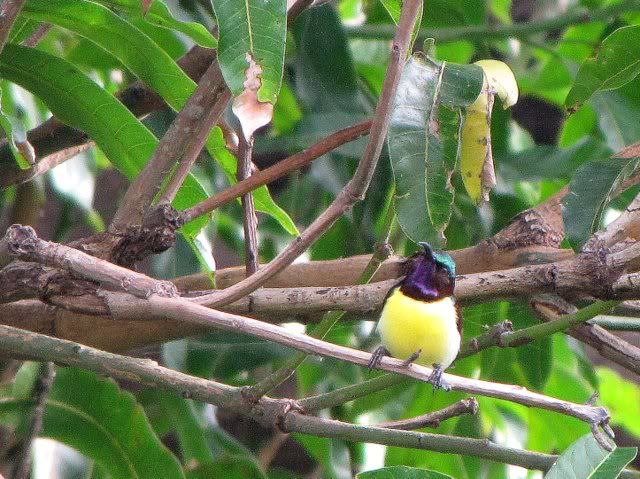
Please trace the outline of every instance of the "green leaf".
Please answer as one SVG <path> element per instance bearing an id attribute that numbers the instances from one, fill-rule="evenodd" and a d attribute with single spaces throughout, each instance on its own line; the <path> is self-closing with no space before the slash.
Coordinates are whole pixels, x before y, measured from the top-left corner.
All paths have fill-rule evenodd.
<path id="1" fill-rule="evenodd" d="M 154 135 L 122 104 L 68 62 L 38 50 L 7 44 L 0 56 L 0 75 L 9 80 L 20 85 L 41 99 L 58 119 L 68 125 L 86 132 L 120 171 L 129 178 L 136 177 L 152 154 L 158 142 Z M 180 190 L 174 203 L 177 208 L 183 208 L 207 197 L 203 187 L 190 175 Z M 206 218 L 200 218 L 186 225 L 182 230 L 187 234 L 196 234 L 206 222 Z"/>
<path id="2" fill-rule="evenodd" d="M 64 0 L 29 0 L 24 9 L 24 14 L 36 19 L 50 22 L 71 30 L 93 42 L 114 56 L 145 83 L 159 93 L 174 111 L 180 111 L 197 86 L 172 59 L 169 55 L 146 35 L 132 25 L 101 5 L 83 0 L 68 2 Z M 297 229 L 286 213 L 278 207 L 270 196 L 267 187 L 263 186 L 254 195 L 257 209 L 273 216 L 290 234 L 297 234 Z M 206 193 L 195 194 L 200 187 L 192 178 L 180 188 L 182 195 L 177 196 L 174 206 L 179 209 L 187 208 L 206 197 Z M 220 129 L 216 127 L 212 131 L 207 142 L 207 148 L 211 155 L 219 161 L 222 154 L 220 149 L 227 151 Z M 207 221 L 206 217 L 194 221 L 181 230 L 187 234 L 195 235 Z M 118 4 L 137 3 L 133 1 L 118 0 Z M 228 154 L 232 162 L 236 162 L 235 156 Z M 235 176 L 228 178 L 234 184 Z M 184 192 L 191 190 L 191 195 Z M 128 39 L 123 43 L 122 38 Z"/>
<path id="3" fill-rule="evenodd" d="M 275 104 L 281 84 L 283 71 L 286 31 L 286 0 L 211 0 L 218 23 L 219 35 L 218 58 L 223 75 L 233 95 L 237 96 L 243 92 L 246 78 L 246 71 L 249 66 L 248 55 L 262 68 L 260 76 L 261 84 L 257 93 L 258 101 Z"/>
<path id="4" fill-rule="evenodd" d="M 26 133 L 20 124 L 16 119 L 9 116 L 2 110 L 1 102 L 2 98 L 2 89 L 0 89 L 0 126 L 4 131 L 9 146 L 16 161 L 16 163 L 20 169 L 29 169 L 35 161 L 35 153 L 33 148 L 27 140 Z"/>
<path id="5" fill-rule="evenodd" d="M 225 457 L 213 462 L 200 466 L 188 471 L 186 475 L 186 479 L 209 479 L 213 478 L 238 479 L 263 479 L 265 476 L 255 462 L 245 458 Z"/>
<path id="6" fill-rule="evenodd" d="M 599 394 L 601 402 L 610 412 L 612 420 L 612 424 L 621 426 L 640 439 L 640 423 L 637 418 L 640 418 L 640 388 L 636 383 L 626 380 L 613 370 L 601 367 L 596 371 L 599 382 Z"/>
<path id="7" fill-rule="evenodd" d="M 543 390 L 551 372 L 553 361 L 552 340 L 549 336 L 516 348 L 516 353 L 519 364 L 526 377 L 529 387 L 539 392 Z M 509 317 L 513 322 L 516 329 L 520 329 L 540 323 L 534 318 L 526 304 L 511 304 L 509 310 Z"/>
<path id="8" fill-rule="evenodd" d="M 595 58 L 589 58 L 581 65 L 574 83 L 565 100 L 565 106 L 573 111 L 577 110 L 593 93 L 599 90 L 610 90 L 619 88 L 635 78 L 640 72 L 640 26 L 627 26 L 618 29 L 604 39 Z"/>
<path id="9" fill-rule="evenodd" d="M 452 479 L 451 476 L 434 471 L 403 466 L 392 466 L 357 474 L 356 479 Z"/>
<path id="10" fill-rule="evenodd" d="M 143 19 L 150 24 L 177 31 L 189 36 L 196 43 L 201 46 L 209 48 L 216 48 L 218 42 L 205 27 L 199 23 L 179 21 L 172 15 L 168 8 L 162 0 L 153 0 L 148 11 L 143 15 L 140 6 L 140 0 L 93 0 L 96 2 L 112 8 L 116 11 L 124 12 L 128 17 L 136 19 Z"/>
<path id="11" fill-rule="evenodd" d="M 388 136 L 389 151 L 396 187 L 395 206 L 399 224 L 407 236 L 414 241 L 427 241 L 443 244 L 445 230 L 451 215 L 454 194 L 450 179 L 457 162 L 460 113 L 439 107 L 439 103 L 456 111 L 474 101 L 482 88 L 483 74 L 479 67 L 437 63 L 419 54 L 414 54 L 404 67 L 391 117 Z"/>
<path id="12" fill-rule="evenodd" d="M 557 460 L 544 477 L 548 479 L 613 479 L 617 478 L 626 465 L 634 459 L 637 453 L 637 448 L 617 448 L 612 452 L 604 450 L 595 440 L 592 434 L 587 434 L 579 439 L 566 450 Z"/>
<path id="13" fill-rule="evenodd" d="M 72 447 L 98 463 L 113 477 L 121 478 L 150 479 L 157 478 L 174 479 L 185 478 L 177 460 L 164 446 L 153 432 L 143 411 L 130 393 L 121 391 L 112 380 L 98 379 L 95 374 L 75 368 L 58 368 L 55 381 L 46 403 L 41 436 L 54 439 Z M 25 435 L 35 402 L 31 398 L 5 397 L 0 400 L 0 420 L 5 423 L 10 422 L 18 426 L 18 434 Z"/>
<path id="14" fill-rule="evenodd" d="M 147 85 L 159 93 L 175 111 L 181 109 L 195 89 L 195 84 L 171 58 L 168 54 L 140 30 L 102 5 L 84 0 L 69 2 L 65 0 L 27 0 L 22 13 L 33 19 L 48 22 L 70 30 L 98 45 L 116 58 Z"/>
<path id="15" fill-rule="evenodd" d="M 333 111 L 365 113 L 358 88 L 358 81 L 347 39 L 339 17 L 331 5 L 323 5 L 316 8 L 309 9 L 301 14 L 294 24 L 292 30 L 296 43 L 296 84 L 297 96 L 306 107 L 313 111 Z"/>
<path id="16" fill-rule="evenodd" d="M 598 92 L 594 94 L 589 102 L 596 112 L 599 127 L 606 139 L 606 143 L 613 151 L 617 151 L 640 140 L 640 122 L 636 121 L 640 114 L 640 102 L 631 98 L 627 95 L 622 94 L 622 91 L 610 91 L 608 92 Z M 637 88 L 640 87 L 640 81 L 634 80 L 631 85 Z"/>
<path id="17" fill-rule="evenodd" d="M 636 171 L 640 163 L 640 158 L 619 158 L 614 156 L 610 158 L 588 162 L 580 167 L 571 180 L 569 192 L 562 201 L 562 210 L 565 227 L 566 235 L 574 250 L 578 251 L 586 241 L 599 227 L 606 206 L 611 200 L 615 190 L 622 182 Z"/>

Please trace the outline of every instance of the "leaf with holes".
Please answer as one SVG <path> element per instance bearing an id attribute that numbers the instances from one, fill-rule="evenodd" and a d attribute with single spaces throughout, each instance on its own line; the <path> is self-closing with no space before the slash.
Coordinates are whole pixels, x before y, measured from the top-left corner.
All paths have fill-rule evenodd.
<path id="1" fill-rule="evenodd" d="M 421 54 L 415 54 L 407 62 L 403 71 L 391 116 L 388 137 L 389 152 L 396 186 L 395 207 L 399 223 L 405 234 L 414 241 L 426 241 L 444 244 L 444 231 L 450 219 L 454 193 L 450 180 L 457 160 L 460 117 L 459 109 L 474 101 L 481 89 L 483 76 L 480 68 L 473 66 L 454 65 L 446 63 L 437 63 Z M 462 83 L 469 88 L 459 88 Z"/>
<path id="2" fill-rule="evenodd" d="M 246 72 L 250 65 L 249 56 L 262 71 L 259 76 L 260 84 L 256 92 L 258 101 L 275 104 L 280 87 L 283 73 L 286 30 L 286 0 L 213 0 L 212 3 L 219 29 L 218 58 L 223 75 L 235 98 L 245 90 Z"/>
<path id="3" fill-rule="evenodd" d="M 562 201 L 562 211 L 567 238 L 574 250 L 578 251 L 595 231 L 599 229 L 604 211 L 617 189 L 624 181 L 635 173 L 640 165 L 640 156 L 625 157 L 624 150 L 618 156 L 592 161 L 584 164 L 576 171 L 569 185 L 569 192 Z M 635 155 L 633 151 L 627 150 L 631 155 Z"/>

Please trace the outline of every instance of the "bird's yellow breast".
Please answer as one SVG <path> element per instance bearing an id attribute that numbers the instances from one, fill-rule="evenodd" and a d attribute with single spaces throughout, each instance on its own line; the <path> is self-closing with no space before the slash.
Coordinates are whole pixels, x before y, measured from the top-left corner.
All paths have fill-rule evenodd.
<path id="1" fill-rule="evenodd" d="M 392 356 L 404 360 L 420 349 L 420 355 L 415 362 L 424 365 L 440 364 L 444 368 L 448 367 L 455 359 L 459 351 L 461 338 L 457 328 L 457 313 L 453 299 L 449 297 L 430 302 L 419 301 L 403 294 L 398 287 L 388 298 L 383 309 L 378 327 L 383 345 L 388 349 Z"/>

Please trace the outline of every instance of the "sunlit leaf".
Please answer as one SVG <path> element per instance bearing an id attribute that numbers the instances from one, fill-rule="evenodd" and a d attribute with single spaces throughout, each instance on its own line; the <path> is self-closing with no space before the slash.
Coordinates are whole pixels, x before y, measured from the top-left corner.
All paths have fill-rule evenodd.
<path id="1" fill-rule="evenodd" d="M 606 37 L 597 51 L 595 57 L 587 59 L 581 66 L 578 72 L 574 83 L 565 100 L 565 106 L 571 111 L 575 111 L 595 92 L 599 90 L 610 90 L 618 88 L 632 80 L 640 73 L 640 25 L 619 28 L 610 35 Z"/>
<path id="2" fill-rule="evenodd" d="M 6 136 L 7 142 L 11 150 L 19 168 L 24 169 L 29 169 L 35 162 L 35 153 L 33 148 L 27 140 L 25 131 L 15 118 L 8 116 L 2 109 L 1 103 L 2 99 L 2 91 L 0 88 L 0 125 Z"/>
<path id="3" fill-rule="evenodd" d="M 217 40 L 207 30 L 204 26 L 198 23 L 181 21 L 175 18 L 162 0 L 153 0 L 145 13 L 141 9 L 141 0 L 95 0 L 96 2 L 112 8 L 117 11 L 123 12 L 132 18 L 144 18 L 144 20 L 154 25 L 180 32 L 188 36 L 195 42 L 203 47 L 214 48 L 217 46 Z"/>
<path id="4" fill-rule="evenodd" d="M 637 453 L 637 448 L 616 448 L 611 452 L 605 450 L 596 442 L 592 434 L 587 434 L 579 439 L 562 454 L 546 474 L 544 479 L 613 479 L 617 478 L 626 465 L 634 459 Z"/>

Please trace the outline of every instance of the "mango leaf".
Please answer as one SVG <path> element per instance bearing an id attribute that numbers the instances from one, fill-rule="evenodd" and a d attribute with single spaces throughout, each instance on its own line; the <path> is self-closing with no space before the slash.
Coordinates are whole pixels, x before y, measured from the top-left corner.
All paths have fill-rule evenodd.
<path id="1" fill-rule="evenodd" d="M 225 457 L 216 461 L 202 465 L 188 471 L 186 475 L 186 479 L 208 479 L 220 477 L 227 479 L 263 479 L 266 477 L 255 462 L 245 458 Z"/>
<path id="2" fill-rule="evenodd" d="M 566 450 L 557 460 L 544 477 L 546 479 L 613 479 L 617 478 L 626 465 L 634 459 L 637 453 L 637 448 L 616 448 L 611 452 L 604 450 L 595 440 L 592 434 L 587 434 L 579 439 Z"/>
<path id="3" fill-rule="evenodd" d="M 188 36 L 199 45 L 208 48 L 216 48 L 217 44 L 216 38 L 202 25 L 198 23 L 180 21 L 173 17 L 168 8 L 162 0 L 153 0 L 144 15 L 141 6 L 140 0 L 95 0 L 96 2 L 111 8 L 116 11 L 122 12 L 131 18 L 143 18 L 147 22 L 165 28 L 174 30 L 182 33 Z"/>
<path id="4" fill-rule="evenodd" d="M 640 25 L 622 27 L 616 30 L 604 39 L 594 58 L 589 58 L 581 65 L 573 85 L 566 98 L 565 105 L 570 111 L 575 111 L 595 92 L 599 90 L 611 90 L 619 88 L 634 79 L 640 72 Z"/>
<path id="5" fill-rule="evenodd" d="M 363 472 L 356 475 L 356 479 L 452 479 L 451 476 L 434 471 L 409 467 L 403 466 L 392 466 L 375 470 Z"/>
<path id="6" fill-rule="evenodd" d="M 38 50 L 7 44 L 0 57 L 0 74 L 8 80 L 18 84 L 40 98 L 57 118 L 68 125 L 86 132 L 124 175 L 130 178 L 137 176 L 157 145 L 157 139 L 126 107 L 68 62 Z M 176 197 L 175 204 L 177 208 L 183 208 L 207 197 L 203 187 L 190 175 Z M 181 230 L 186 234 L 196 234 L 206 223 L 206 217 L 192 221 Z"/>
<path id="7" fill-rule="evenodd" d="M 409 59 L 404 68 L 390 121 L 388 137 L 389 153 L 396 186 L 395 207 L 399 223 L 406 235 L 414 241 L 427 241 L 443 244 L 445 229 L 449 222 L 454 193 L 450 181 L 458 155 L 457 141 L 460 122 L 459 108 L 473 102 L 478 95 L 482 85 L 482 71 L 477 67 L 436 63 L 423 55 L 415 54 Z M 443 105 L 454 109 L 438 108 L 441 100 Z M 460 88 L 460 84 L 464 84 L 466 88 Z"/>
<path id="8" fill-rule="evenodd" d="M 101 5 L 83 0 L 68 3 L 64 0 L 28 0 L 22 12 L 34 19 L 50 22 L 70 30 L 95 43 L 118 59 L 146 84 L 159 93 L 171 108 L 178 112 L 182 108 L 197 86 L 171 58 L 168 54 L 146 35 L 132 25 Z M 291 234 L 298 234 L 292 221 L 284 211 L 275 204 L 266 187 L 262 187 L 254 194 L 261 197 L 255 204 L 258 210 L 271 215 Z M 219 161 L 221 155 L 220 148 L 226 150 L 223 137 L 216 126 L 212 131 L 207 142 L 207 148 L 210 154 Z M 187 208 L 206 196 L 183 195 L 175 199 L 174 206 L 179 209 Z M 206 217 L 193 222 L 181 231 L 195 235 L 206 222 Z M 140 12 L 140 3 L 133 0 L 118 0 L 118 6 L 126 5 Z M 193 179 L 189 185 L 185 183 L 183 189 L 194 189 Z M 154 6 L 160 2 L 153 2 L 150 14 L 154 11 Z M 229 153 L 233 162 L 237 160 Z M 127 38 L 127 42 L 122 42 L 122 38 Z M 234 176 L 230 181 L 235 182 Z M 213 153 L 214 148 L 218 154 Z"/>
<path id="9" fill-rule="evenodd" d="M 122 392 L 112 380 L 100 379 L 93 373 L 74 368 L 58 368 L 56 378 L 46 404 L 41 436 L 54 439 L 72 447 L 98 463 L 113 477 L 139 479 L 153 478 L 174 479 L 184 478 L 181 466 L 177 460 L 165 447 L 154 433 L 143 411 L 130 393 Z M 12 395 L 0 398 L 0 421 L 14 425 L 21 436 L 26 433 L 34 404 L 32 398 Z"/>
<path id="10" fill-rule="evenodd" d="M 9 146 L 19 168 L 28 170 L 35 161 L 35 153 L 33 148 L 27 140 L 26 133 L 20 124 L 17 119 L 11 117 L 4 112 L 1 105 L 2 95 L 2 89 L 0 89 L 0 127 L 4 132 Z"/>
<path id="11" fill-rule="evenodd" d="M 219 28 L 218 58 L 223 75 L 234 97 L 240 95 L 245 88 L 246 72 L 250 64 L 249 60 L 254 61 L 261 70 L 259 77 L 260 85 L 257 91 L 257 101 L 275 104 L 282 80 L 286 31 L 286 0 L 245 0 L 241 1 L 211 0 Z"/>
<path id="12" fill-rule="evenodd" d="M 562 201 L 562 210 L 565 227 L 566 236 L 574 250 L 578 251 L 591 235 L 599 228 L 602 216 L 616 189 L 623 181 L 635 172 L 640 164 L 640 158 L 636 157 L 627 158 L 616 156 L 610 158 L 593 161 L 584 164 L 576 171 L 569 185 L 569 192 Z"/>

